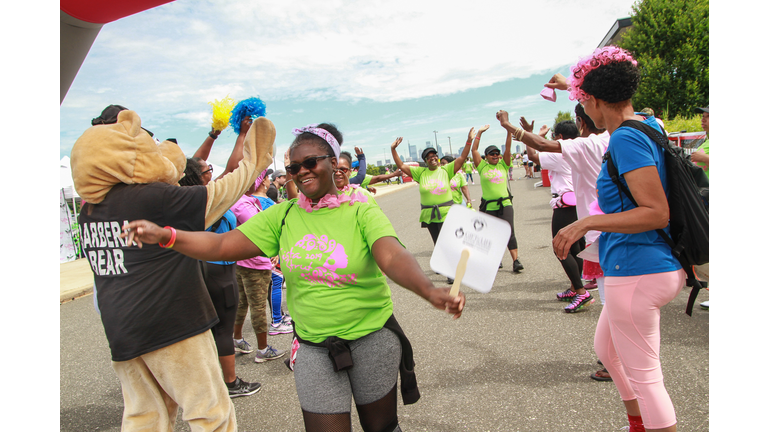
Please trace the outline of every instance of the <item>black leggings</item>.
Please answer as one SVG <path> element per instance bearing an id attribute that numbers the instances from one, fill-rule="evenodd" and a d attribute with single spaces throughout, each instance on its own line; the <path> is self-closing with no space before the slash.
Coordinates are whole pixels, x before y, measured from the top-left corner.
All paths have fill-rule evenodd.
<path id="1" fill-rule="evenodd" d="M 514 223 L 514 210 L 512 205 L 504 206 L 499 209 L 495 210 L 485 210 L 484 213 L 503 219 L 509 223 L 511 230 L 511 234 L 508 243 L 508 250 L 514 250 L 518 249 L 518 246 L 515 234 Z"/>
<path id="2" fill-rule="evenodd" d="M 442 222 L 438 223 L 423 223 L 422 226 L 427 228 L 430 234 L 433 241 L 433 244 L 436 244 L 437 240 L 443 224 Z"/>
<path id="3" fill-rule="evenodd" d="M 217 348 L 218 357 L 234 355 L 234 348 L 233 333 L 238 306 L 239 296 L 238 285 L 236 279 L 235 264 L 227 265 L 221 265 L 202 262 L 204 280 L 213 304 L 219 318 L 219 322 L 211 328 Z"/>
<path id="4" fill-rule="evenodd" d="M 581 277 L 583 268 L 583 260 L 575 255 L 582 251 L 586 245 L 585 240 L 583 237 L 571 246 L 568 256 L 565 260 L 560 260 L 561 265 L 573 286 L 574 290 L 584 288 Z M 560 229 L 578 220 L 578 218 L 575 205 L 570 207 L 559 208 L 553 209 L 552 224 L 551 222 L 552 236 L 554 238 Z"/>

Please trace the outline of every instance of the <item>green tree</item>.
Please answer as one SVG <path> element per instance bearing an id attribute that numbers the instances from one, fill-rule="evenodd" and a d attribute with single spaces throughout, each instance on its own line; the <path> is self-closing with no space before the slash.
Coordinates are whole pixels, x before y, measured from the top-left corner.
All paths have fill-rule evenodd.
<path id="1" fill-rule="evenodd" d="M 633 105 L 637 111 L 648 106 L 658 113 L 665 112 L 669 119 L 679 115 L 688 116 L 694 114 L 694 108 L 709 105 L 709 7 L 708 0 L 640 0 L 633 5 L 632 25 L 618 45 L 631 52 L 637 61 L 641 72 L 641 81 L 637 92 L 633 98 Z"/>
<path id="2" fill-rule="evenodd" d="M 559 111 L 556 117 L 554 122 L 551 127 L 554 128 L 554 126 L 562 121 L 573 120 L 573 118 L 570 112 L 567 112 Z"/>

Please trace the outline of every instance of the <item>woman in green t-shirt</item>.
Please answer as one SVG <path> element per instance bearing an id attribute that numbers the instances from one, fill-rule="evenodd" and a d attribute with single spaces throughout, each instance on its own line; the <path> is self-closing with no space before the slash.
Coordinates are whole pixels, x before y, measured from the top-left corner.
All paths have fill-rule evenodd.
<path id="1" fill-rule="evenodd" d="M 414 257 L 403 247 L 389 221 L 378 206 L 356 199 L 346 199 L 333 182 L 339 159 L 341 135 L 333 125 L 321 124 L 294 130 L 296 137 L 289 150 L 290 164 L 285 168 L 301 193 L 298 198 L 271 206 L 234 230 L 224 234 L 180 231 L 141 220 L 126 224 L 123 235 L 130 244 L 158 244 L 194 258 L 207 261 L 225 260 L 236 261 L 258 256 L 280 256 L 288 287 L 287 300 L 298 341 L 291 358 L 306 430 L 349 430 L 351 402 L 354 398 L 363 430 L 398 430 L 396 383 L 399 369 L 404 404 L 414 403 L 419 397 L 413 370 L 413 354 L 410 344 L 392 315 L 391 292 L 382 271 L 393 281 L 457 318 L 461 316 L 465 301 L 463 293 L 451 298 L 448 288 L 436 288 L 423 272 Z"/>
<path id="2" fill-rule="evenodd" d="M 398 137 L 391 145 L 391 151 L 395 164 L 402 172 L 411 177 L 419 184 L 421 211 L 419 220 L 423 229 L 427 228 L 435 244 L 450 207 L 453 203 L 453 198 L 450 187 L 450 180 L 461 168 L 468 156 L 471 142 L 474 135 L 474 127 L 469 131 L 467 143 L 461 155 L 454 161 L 441 167 L 437 152 L 434 148 L 428 147 L 422 153 L 422 158 L 428 167 L 414 167 L 403 164 L 395 148 L 402 142 L 402 137 Z"/>
<path id="3" fill-rule="evenodd" d="M 485 160 L 481 156 L 478 149 L 482 133 L 490 127 L 488 125 L 479 130 L 472 145 L 472 158 L 480 177 L 482 192 L 480 211 L 503 219 L 508 222 L 511 228 L 511 235 L 507 246 L 513 260 L 513 271 L 518 272 L 524 268 L 518 257 L 518 248 L 514 228 L 514 212 L 512 204 L 512 197 L 507 187 L 509 169 L 511 165 L 511 135 L 508 131 L 503 158 L 498 147 L 491 145 L 484 150 Z"/>
<path id="4" fill-rule="evenodd" d="M 464 176 L 464 172 L 460 170 L 460 171 L 456 173 L 450 181 L 451 193 L 455 204 L 465 205 L 471 209 L 471 201 L 466 180 Z M 441 166 L 444 166 L 454 161 L 452 156 L 447 155 L 440 159 Z"/>

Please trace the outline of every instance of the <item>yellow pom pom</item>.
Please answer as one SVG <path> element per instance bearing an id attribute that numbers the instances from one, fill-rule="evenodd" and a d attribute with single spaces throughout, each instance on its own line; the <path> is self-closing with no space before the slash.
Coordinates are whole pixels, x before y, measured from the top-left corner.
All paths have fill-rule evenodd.
<path id="1" fill-rule="evenodd" d="M 213 102 L 207 102 L 213 107 L 212 122 L 212 128 L 215 130 L 222 131 L 227 127 L 228 127 L 232 109 L 234 108 L 236 103 L 235 100 L 228 95 L 221 100 L 216 100 Z"/>

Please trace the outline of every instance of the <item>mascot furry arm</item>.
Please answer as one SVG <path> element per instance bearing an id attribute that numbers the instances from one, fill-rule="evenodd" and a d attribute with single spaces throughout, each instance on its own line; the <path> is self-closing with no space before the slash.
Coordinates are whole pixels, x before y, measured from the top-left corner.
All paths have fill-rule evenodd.
<path id="1" fill-rule="evenodd" d="M 116 183 L 142 184 L 161 182 L 177 186 L 186 166 L 186 157 L 176 143 L 166 141 L 158 145 L 141 127 L 141 119 L 134 111 L 124 110 L 119 113 L 115 124 L 91 126 L 75 143 L 71 153 L 71 167 L 76 191 L 87 203 L 99 204 Z M 236 169 L 222 178 L 207 185 L 207 197 L 205 227 L 212 226 L 254 183 L 256 179 L 272 162 L 272 150 L 276 134 L 273 122 L 263 117 L 255 119 L 244 140 L 243 157 Z"/>

